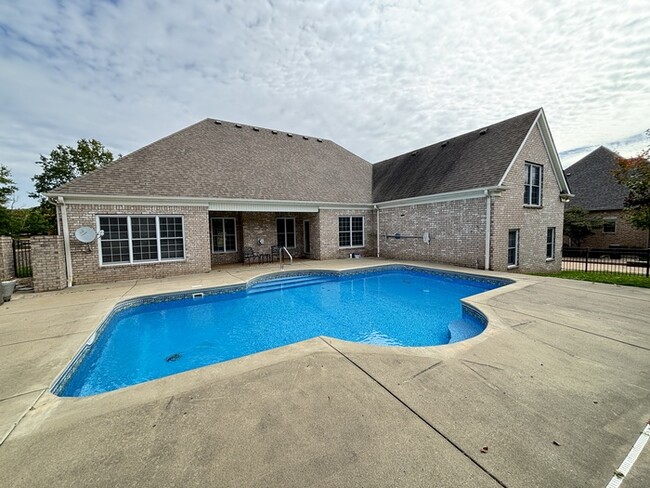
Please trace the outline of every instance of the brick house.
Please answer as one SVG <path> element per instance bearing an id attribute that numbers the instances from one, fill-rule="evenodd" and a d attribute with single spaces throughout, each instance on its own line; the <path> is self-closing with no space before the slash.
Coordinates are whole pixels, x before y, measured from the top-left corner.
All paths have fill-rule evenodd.
<path id="1" fill-rule="evenodd" d="M 373 165 L 328 140 L 211 119 L 194 124 L 51 191 L 48 195 L 57 205 L 60 234 L 64 236 L 69 285 L 206 272 L 219 265 L 243 261 L 245 248 L 268 254 L 271 245 L 286 246 L 293 255 L 313 259 L 347 258 L 352 251 L 365 256 L 432 261 L 486 269 L 532 271 L 559 270 L 564 202 L 571 196 L 542 108 Z M 91 227 L 104 234 L 95 242 L 84 245 L 73 236 L 80 227 Z"/>
<path id="2" fill-rule="evenodd" d="M 572 191 L 575 195 L 565 209 L 580 207 L 603 219 L 604 226 L 582 242 L 582 247 L 597 248 L 606 248 L 610 246 L 633 248 L 645 248 L 650 247 L 649 241 L 650 237 L 648 231 L 637 229 L 631 226 L 627 221 L 623 212 L 624 201 L 630 191 L 626 187 L 618 183 L 612 173 L 616 168 L 619 155 L 605 147 L 601 146 L 564 170 Z"/>

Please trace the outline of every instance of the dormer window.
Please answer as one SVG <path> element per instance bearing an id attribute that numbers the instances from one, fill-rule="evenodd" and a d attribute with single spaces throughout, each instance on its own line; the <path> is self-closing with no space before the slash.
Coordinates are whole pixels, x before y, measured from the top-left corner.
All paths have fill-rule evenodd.
<path id="1" fill-rule="evenodd" d="M 543 166 L 531 163 L 525 163 L 525 175 L 524 198 L 524 205 L 529 206 L 541 206 L 542 198 L 542 176 Z"/>

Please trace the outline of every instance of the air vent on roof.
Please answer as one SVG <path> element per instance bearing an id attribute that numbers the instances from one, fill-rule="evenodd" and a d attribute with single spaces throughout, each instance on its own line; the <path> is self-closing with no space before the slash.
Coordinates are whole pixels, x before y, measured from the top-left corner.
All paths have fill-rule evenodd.
<path id="1" fill-rule="evenodd" d="M 488 132 L 488 128 L 486 128 L 482 129 L 479 133 L 480 135 L 484 135 Z"/>
<path id="2" fill-rule="evenodd" d="M 242 128 L 242 125 L 240 124 L 235 124 L 235 127 L 240 128 Z"/>
<path id="3" fill-rule="evenodd" d="M 260 128 L 256 127 L 251 128 L 254 130 L 252 131 L 259 131 L 259 129 Z"/>
<path id="4" fill-rule="evenodd" d="M 445 147 L 448 145 L 448 141 L 446 141 L 442 143 L 441 146 L 442 147 L 444 148 Z"/>
<path id="5" fill-rule="evenodd" d="M 288 138 L 289 137 L 293 137 L 293 134 L 289 133 L 287 133 Z"/>
<path id="6" fill-rule="evenodd" d="M 270 131 L 273 133 L 271 134 L 278 134 L 278 132 L 279 131 L 275 130 Z"/>
<path id="7" fill-rule="evenodd" d="M 218 125 L 221 125 L 222 123 L 221 121 L 217 120 L 215 120 L 214 123 Z"/>
<path id="8" fill-rule="evenodd" d="M 323 140 L 319 138 L 316 140 L 319 142 L 323 142 Z"/>
<path id="9" fill-rule="evenodd" d="M 417 155 L 417 151 L 415 151 L 411 153 L 411 155 L 412 157 Z"/>
<path id="10" fill-rule="evenodd" d="M 310 139 L 306 136 L 303 136 L 304 141 L 305 140 L 306 140 Z"/>

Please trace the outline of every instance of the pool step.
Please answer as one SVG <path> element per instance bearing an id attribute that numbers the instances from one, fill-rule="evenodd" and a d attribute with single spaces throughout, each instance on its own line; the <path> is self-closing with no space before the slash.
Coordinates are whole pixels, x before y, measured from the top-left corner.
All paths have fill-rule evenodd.
<path id="1" fill-rule="evenodd" d="M 267 292 L 271 291 L 282 290 L 303 286 L 318 284 L 330 281 L 334 278 L 328 276 L 301 276 L 297 277 L 291 277 L 278 279 L 260 283 L 254 285 L 247 291 L 248 295 L 253 294 Z"/>

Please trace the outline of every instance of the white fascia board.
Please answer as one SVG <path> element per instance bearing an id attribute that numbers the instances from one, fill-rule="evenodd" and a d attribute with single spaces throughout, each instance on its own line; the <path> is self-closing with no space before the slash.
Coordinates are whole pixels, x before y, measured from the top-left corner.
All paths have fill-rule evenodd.
<path id="1" fill-rule="evenodd" d="M 562 169 L 561 164 L 545 115 L 543 108 L 541 108 L 516 153 L 503 175 L 499 183 L 499 186 L 503 185 L 506 178 L 515 163 L 528 140 L 532 132 L 536 127 L 539 129 L 546 152 L 549 159 L 555 176 L 561 190 L 561 195 L 571 197 L 568 185 Z"/>
<path id="2" fill-rule="evenodd" d="M 53 198 L 63 197 L 67 204 L 94 204 L 117 205 L 136 205 L 147 206 L 151 205 L 172 206 L 203 206 L 214 211 L 267 211 L 290 212 L 316 212 L 320 209 L 373 209 L 373 204 L 326 202 L 300 201 L 267 200 L 259 199 L 235 199 L 221 198 L 215 199 L 200 197 L 170 197 L 148 196 L 100 195 L 63 194 L 58 193 L 54 194 L 45 194 L 46 197 Z"/>
<path id="3" fill-rule="evenodd" d="M 380 209 L 392 208 L 405 206 L 426 204 L 478 198 L 483 198 L 488 194 L 497 194 L 508 189 L 503 186 L 494 186 L 492 187 L 485 187 L 458 191 L 431 195 L 427 195 L 396 200 L 376 203 L 376 207 Z"/>

